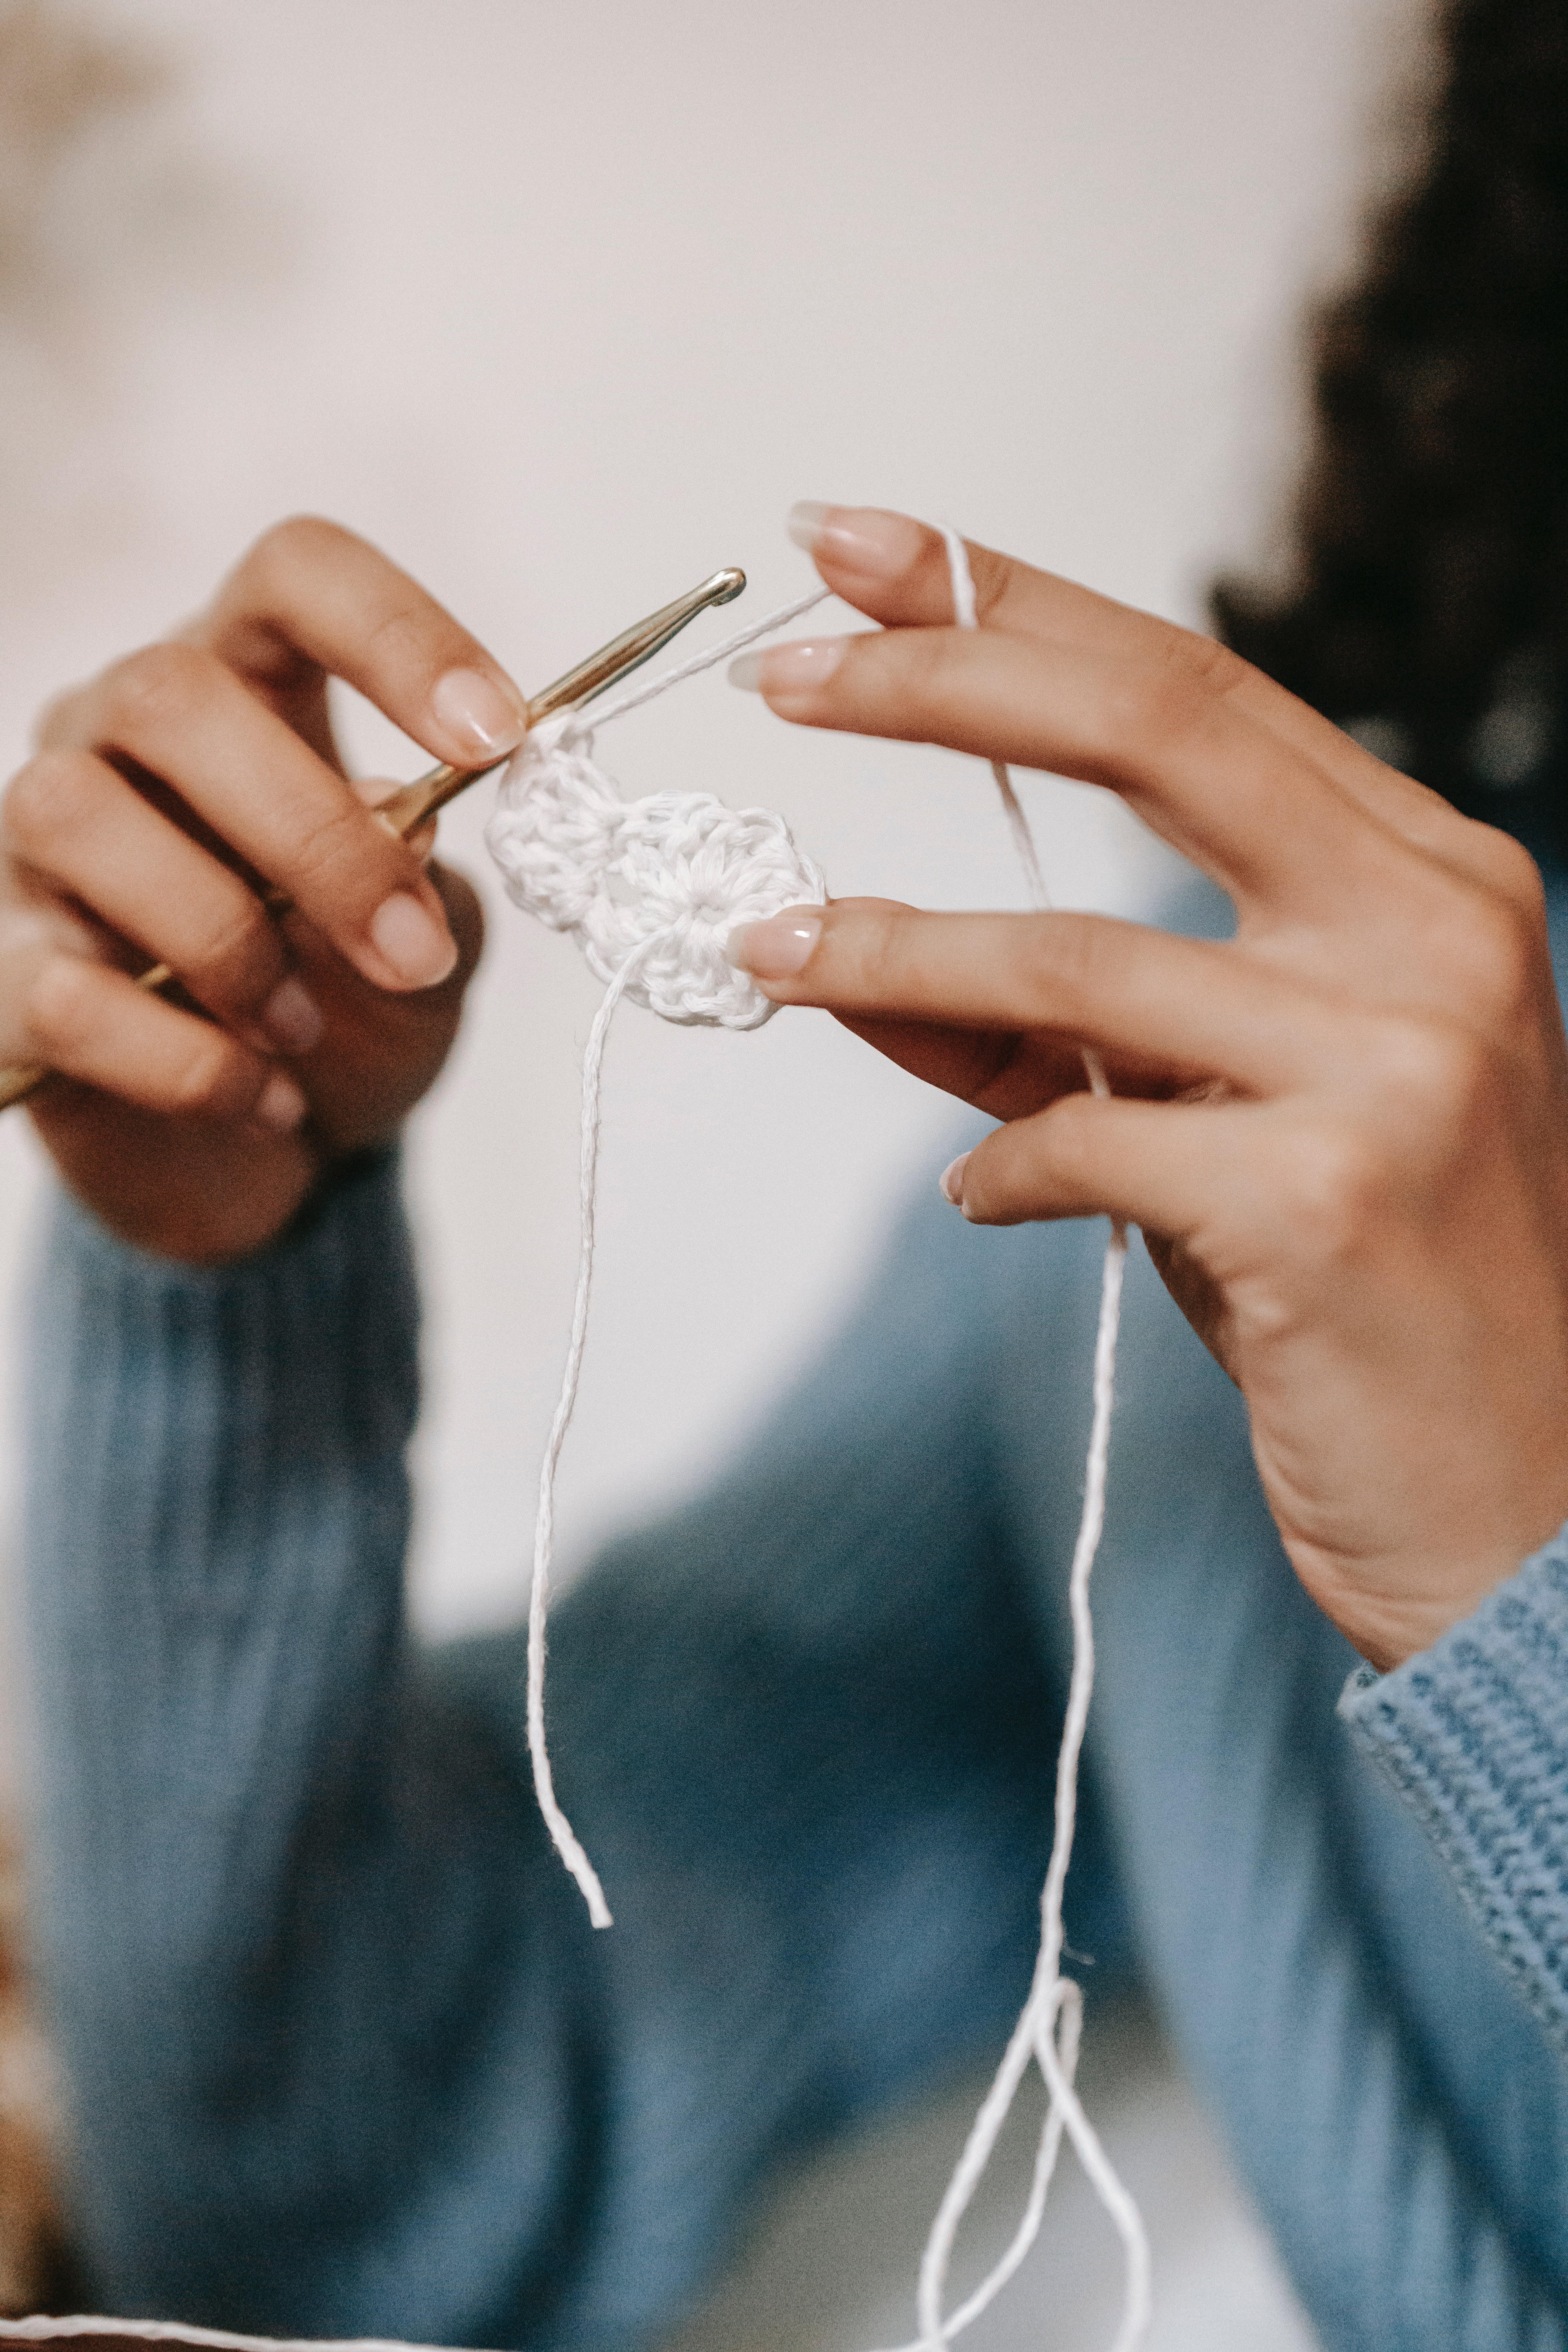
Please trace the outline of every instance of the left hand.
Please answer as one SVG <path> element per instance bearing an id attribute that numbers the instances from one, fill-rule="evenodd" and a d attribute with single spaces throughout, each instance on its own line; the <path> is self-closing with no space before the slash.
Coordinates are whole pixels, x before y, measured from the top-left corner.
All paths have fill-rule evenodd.
<path id="1" fill-rule="evenodd" d="M 1555 1532 L 1568 1514 L 1568 1055 L 1547 950 L 1540 876 L 1521 848 L 1393 771 L 1221 646 L 977 547 L 971 550 L 982 628 L 955 630 L 942 539 L 903 517 L 832 509 L 814 549 L 825 580 L 885 626 L 879 633 L 772 649 L 751 671 L 772 708 L 796 722 L 930 741 L 1110 786 L 1230 894 L 1238 913 L 1236 939 L 1213 945 L 1089 915 L 931 915 L 872 900 L 805 909 L 749 929 L 731 950 L 777 1002 L 826 1006 L 898 1062 L 1004 1122 L 943 1180 L 966 1218 L 993 1224 L 1101 1213 L 1141 1225 L 1175 1300 L 1245 1395 L 1260 1477 L 1287 1551 L 1306 1589 L 1368 1660 L 1384 1669 L 1427 1645 Z M 1079 1042 L 1100 1050 L 1117 1100 L 1085 1092 Z"/>

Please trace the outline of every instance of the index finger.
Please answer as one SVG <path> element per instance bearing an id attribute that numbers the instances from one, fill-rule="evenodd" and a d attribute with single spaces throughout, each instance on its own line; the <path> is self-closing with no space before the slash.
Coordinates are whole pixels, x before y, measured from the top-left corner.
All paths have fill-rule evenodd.
<path id="1" fill-rule="evenodd" d="M 185 632 L 191 640 L 215 655 L 277 709 L 321 694 L 329 675 L 353 686 L 438 761 L 476 767 L 516 747 L 530 723 L 526 698 L 493 656 L 416 581 L 371 544 L 332 521 L 300 516 L 275 526 L 256 543 L 220 587 L 210 607 Z M 304 730 L 318 752 L 328 748 L 309 727 Z M 324 695 L 319 727 L 325 733 Z"/>
<path id="2" fill-rule="evenodd" d="M 930 912 L 870 898 L 787 910 L 731 933 L 725 951 L 775 1003 L 820 1006 L 852 1023 L 932 1024 L 992 1038 L 1010 1032 L 1089 1045 L 1183 1085 L 1221 1076 L 1245 1095 L 1266 1096 L 1339 1066 L 1345 1044 L 1345 1005 L 1254 959 L 1243 960 L 1231 943 L 1197 940 L 1106 917 L 1055 911 L 1025 914 Z"/>
<path id="3" fill-rule="evenodd" d="M 1412 853 L 1408 843 L 1244 709 L 1233 690 L 1246 666 L 1221 647 L 1160 624 L 1161 634 L 1131 647 L 1118 631 L 1107 644 L 1047 642 L 993 631 L 903 627 L 834 640 L 782 645 L 751 659 L 755 681 L 774 712 L 797 723 L 925 741 L 1112 788 L 1166 839 L 1219 882 L 1240 906 L 1266 905 L 1308 922 L 1339 919 L 1357 900 L 1384 905 Z"/>
<path id="4" fill-rule="evenodd" d="M 929 525 L 891 510 L 809 504 L 795 509 L 791 534 L 811 552 L 825 581 L 838 595 L 888 628 L 945 626 L 954 622 L 950 565 L 944 536 Z M 1153 662 L 1182 657 L 1182 640 L 1191 659 L 1202 659 L 1210 641 L 1160 618 L 976 542 L 965 541 L 980 627 L 1019 635 L 1041 646 Z M 1448 804 L 1426 787 L 1387 766 L 1331 722 L 1261 672 L 1237 660 L 1229 688 L 1237 707 L 1363 805 L 1414 842 L 1449 851 L 1468 840 Z"/>

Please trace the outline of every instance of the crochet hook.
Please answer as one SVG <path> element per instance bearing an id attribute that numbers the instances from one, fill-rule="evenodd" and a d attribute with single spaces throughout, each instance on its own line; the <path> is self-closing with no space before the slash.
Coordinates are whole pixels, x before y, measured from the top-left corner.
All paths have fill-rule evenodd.
<path id="1" fill-rule="evenodd" d="M 744 572 L 731 566 L 715 572 L 697 587 L 626 630 L 552 682 L 527 703 L 531 727 L 556 711 L 588 703 L 652 657 L 704 610 L 731 603 L 747 585 Z M 437 767 L 393 793 L 374 813 L 399 837 L 406 837 L 471 785 L 507 762 L 513 754 L 510 751 L 477 768 Z M 51 1074 L 44 1067 L 0 1066 L 0 1111 L 25 1099 Z M 176 977 L 171 967 L 160 962 L 140 975 L 135 985 L 151 992 L 161 990 Z M 291 903 L 285 892 L 276 888 L 264 893 L 264 903 L 276 915 L 287 912 Z"/>

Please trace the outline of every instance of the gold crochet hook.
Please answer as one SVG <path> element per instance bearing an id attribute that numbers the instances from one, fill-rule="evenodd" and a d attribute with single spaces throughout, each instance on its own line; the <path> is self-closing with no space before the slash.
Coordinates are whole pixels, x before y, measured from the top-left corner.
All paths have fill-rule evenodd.
<path id="1" fill-rule="evenodd" d="M 746 587 L 742 570 L 731 566 L 715 572 L 697 587 L 621 634 L 527 701 L 530 728 L 557 711 L 588 703 L 650 659 L 704 610 L 731 603 Z M 513 754 L 509 751 L 478 767 L 461 768 L 442 764 L 393 793 L 374 813 L 400 837 L 406 837 L 468 787 L 507 762 Z M 15 1066 L 0 1068 L 0 1111 L 25 1099 L 51 1074 L 46 1068 Z M 135 985 L 149 992 L 158 992 L 176 977 L 171 967 L 160 962 L 140 975 Z M 286 893 L 274 887 L 264 894 L 264 904 L 275 914 L 286 913 L 292 903 Z"/>

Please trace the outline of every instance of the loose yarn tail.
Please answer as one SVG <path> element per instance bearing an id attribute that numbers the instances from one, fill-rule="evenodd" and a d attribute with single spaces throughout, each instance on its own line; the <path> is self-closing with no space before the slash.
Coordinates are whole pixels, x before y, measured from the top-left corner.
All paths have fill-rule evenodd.
<path id="1" fill-rule="evenodd" d="M 1083 2004 L 1079 1986 L 1060 1974 L 1063 1899 L 1076 1829 L 1079 1769 L 1094 1678 L 1094 1641 L 1089 1584 L 1103 1527 L 1117 1344 L 1126 1252 L 1126 1228 L 1113 1223 L 1104 1258 L 1093 1368 L 1092 1412 L 1082 1512 L 1068 1580 L 1073 1650 L 1068 1701 L 1058 1763 L 1053 1846 L 1041 1900 L 1041 1939 L 1031 1990 L 934 2219 L 922 2256 L 917 2292 L 918 2339 L 901 2352 L 937 2352 L 983 2313 L 1018 2268 L 1037 2236 L 1064 2131 L 1122 2242 L 1125 2280 L 1123 2310 L 1112 2352 L 1137 2352 L 1151 2319 L 1150 2257 L 1146 2231 L 1137 2206 L 1110 2163 L 1074 2088 Z M 1005 2254 L 958 2310 L 945 2316 L 942 2308 L 952 2245 L 1031 2060 L 1038 2066 L 1049 2099 L 1024 2214 Z M 1041 909 L 1050 903 L 1027 822 L 1005 764 L 992 766 L 1032 900 Z M 958 626 L 977 626 L 973 583 L 963 542 L 953 530 L 944 530 Z M 1086 1046 L 1081 1055 L 1092 1093 L 1102 1099 L 1111 1091 L 1099 1054 Z"/>
<path id="2" fill-rule="evenodd" d="M 595 1245 L 597 1158 L 601 1128 L 601 1076 L 604 1050 L 614 1013 L 643 950 L 629 957 L 608 985 L 591 1026 L 583 1065 L 579 1183 L 580 1251 L 569 1342 L 561 1389 L 547 1438 L 541 1469 L 529 1612 L 527 1654 L 527 1731 L 536 1799 L 557 1852 L 583 1894 L 595 1928 L 608 1928 L 614 1922 L 597 1874 L 556 1797 L 546 1739 L 543 1706 L 548 1613 L 552 1559 L 555 1484 L 561 1452 L 575 1408 L 586 1332 Z"/>
<path id="3" fill-rule="evenodd" d="M 566 1361 L 541 1467 L 527 1637 L 527 1733 L 536 1800 L 557 1852 L 585 1899 L 593 1927 L 608 1929 L 614 1919 L 596 1872 L 555 1794 L 544 1720 L 544 1690 L 553 1539 L 555 1487 L 560 1456 L 576 1402 L 587 1326 L 595 1244 L 596 1181 L 601 1118 L 601 1074 L 605 1042 L 616 1008 L 639 968 L 667 944 L 671 934 L 660 931 L 648 936 L 627 955 L 612 976 L 591 1026 L 583 1063 L 579 1189 L 580 1222 L 579 1261 Z M 570 731 L 584 736 L 716 664 L 810 609 L 832 593 L 824 586 L 769 614 L 598 710 L 573 721 Z"/>

